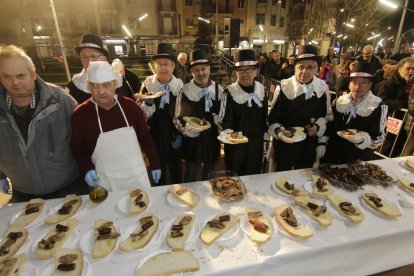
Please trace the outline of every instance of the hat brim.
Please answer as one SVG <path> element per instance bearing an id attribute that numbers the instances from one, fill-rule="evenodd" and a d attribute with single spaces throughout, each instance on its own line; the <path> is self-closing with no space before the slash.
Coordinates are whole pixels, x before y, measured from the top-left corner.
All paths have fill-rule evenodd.
<path id="1" fill-rule="evenodd" d="M 175 61 L 175 57 L 173 55 L 167 54 L 155 54 L 157 55 L 153 55 L 152 59 L 154 60 L 162 58 L 172 59 L 170 60 Z"/>
<path id="2" fill-rule="evenodd" d="M 234 67 L 235 68 L 239 67 L 252 66 L 258 66 L 258 61 L 254 61 L 248 60 L 247 61 L 243 61 L 235 62 Z"/>
<path id="3" fill-rule="evenodd" d="M 86 48 L 90 48 L 98 50 L 104 53 L 104 54 L 107 58 L 109 57 L 109 53 L 108 52 L 105 48 L 90 46 L 77 46 L 76 48 L 75 46 L 75 50 L 79 56 L 81 51 L 81 50 Z"/>
<path id="4" fill-rule="evenodd" d="M 373 77 L 373 75 L 369 73 L 363 72 L 351 72 L 350 76 L 349 77 L 350 79 L 357 78 L 363 78 L 372 79 Z"/>
<path id="5" fill-rule="evenodd" d="M 297 58 L 294 60 L 294 64 L 296 64 L 300 61 L 305 60 L 313 60 L 317 62 L 317 63 L 319 67 L 322 63 L 322 56 L 310 56 L 312 57 L 307 57 Z"/>
<path id="6" fill-rule="evenodd" d="M 205 61 L 201 62 L 196 62 L 190 63 L 189 67 L 191 68 L 192 67 L 199 65 L 210 65 L 208 66 L 212 65 L 209 63 L 211 62 Z"/>

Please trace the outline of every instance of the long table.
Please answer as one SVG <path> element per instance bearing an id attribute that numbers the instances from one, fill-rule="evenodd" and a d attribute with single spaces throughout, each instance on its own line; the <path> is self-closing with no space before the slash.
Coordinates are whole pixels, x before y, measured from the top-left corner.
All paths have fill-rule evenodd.
<path id="1" fill-rule="evenodd" d="M 366 219 L 359 225 L 351 225 L 332 208 L 328 208 L 333 215 L 334 221 L 330 228 L 324 229 L 309 221 L 315 235 L 308 240 L 299 240 L 285 235 L 274 222 L 275 232 L 267 243 L 259 246 L 251 242 L 241 227 L 225 240 L 206 246 L 197 237 L 185 247 L 200 260 L 200 270 L 193 275 L 367 275 L 414 263 L 414 209 L 399 206 L 402 216 L 396 219 L 385 219 L 362 205 L 359 199 L 361 191 L 351 192 L 335 187 L 335 192 L 361 207 Z M 303 184 L 311 179 L 312 170 L 299 170 L 240 177 L 247 188 L 247 196 L 243 201 L 232 203 L 218 203 L 212 194 L 208 181 L 184 184 L 202 196 L 200 203 L 195 209 L 181 206 L 167 196 L 168 186 L 156 187 L 148 191 L 150 202 L 148 210 L 160 218 L 160 232 L 156 237 L 158 242 L 152 242 L 149 247 L 141 251 L 123 252 L 118 248 L 109 256 L 100 260 L 93 260 L 88 253 L 84 253 L 88 266 L 88 275 L 136 275 L 137 268 L 143 261 L 156 252 L 165 251 L 169 249 L 165 243 L 165 233 L 173 218 L 184 212 L 191 211 L 196 215 L 200 228 L 208 218 L 224 210 L 242 216 L 246 207 L 257 207 L 273 218 L 274 207 L 286 203 L 292 203 L 293 199 L 278 192 L 271 187 L 276 179 L 284 175 L 294 183 Z M 131 216 L 125 213 L 122 203 L 127 195 L 127 191 L 111 192 L 105 202 L 98 204 L 93 203 L 85 196 L 86 206 L 77 218 L 80 222 L 77 234 L 70 243 L 70 247 L 89 248 L 85 244 L 90 242 L 89 234 L 95 220 L 100 219 L 110 219 L 124 232 L 137 222 L 140 216 Z M 34 244 L 45 234 L 49 226 L 39 222 L 39 225 L 30 229 L 30 243 L 23 248 L 28 255 L 24 275 L 48 275 L 53 264 L 52 260 L 42 261 L 36 259 L 33 252 Z M 24 202 L 0 207 L 0 233 L 4 233 L 12 217 L 24 208 Z M 378 160 L 373 162 L 386 168 L 398 176 L 407 178 L 414 182 L 414 174 L 400 166 L 401 159 Z M 403 194 L 414 202 L 414 197 L 398 187 L 386 187 L 367 185 L 380 195 L 397 204 L 397 193 Z M 46 208 L 52 209 L 62 202 L 62 199 L 46 200 Z"/>

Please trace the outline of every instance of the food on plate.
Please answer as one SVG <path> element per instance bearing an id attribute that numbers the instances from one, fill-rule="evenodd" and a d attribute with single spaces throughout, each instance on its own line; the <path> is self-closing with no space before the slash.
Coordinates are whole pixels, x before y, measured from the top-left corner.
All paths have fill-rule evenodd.
<path id="1" fill-rule="evenodd" d="M 79 223 L 79 221 L 75 219 L 70 219 L 50 227 L 50 228 L 46 234 L 38 243 L 36 247 L 35 253 L 38 259 L 48 259 L 52 258 L 55 253 L 61 248 L 63 247 L 66 242 L 70 239 Z"/>
<path id="2" fill-rule="evenodd" d="M 406 158 L 408 159 L 404 162 L 406 166 L 414 170 L 414 158 Z"/>
<path id="3" fill-rule="evenodd" d="M 82 251 L 79 249 L 72 249 L 63 248 L 56 252 L 55 256 L 54 271 L 53 276 L 81 276 L 84 268 L 83 257 Z"/>
<path id="4" fill-rule="evenodd" d="M 326 195 L 331 193 L 334 191 L 333 190 L 328 180 L 317 175 L 312 175 L 312 190 L 313 188 L 312 194 L 322 197 L 326 197 Z"/>
<path id="5" fill-rule="evenodd" d="M 306 225 L 299 221 L 298 222 L 297 216 L 295 212 L 292 207 L 288 204 L 284 204 L 275 208 L 274 213 L 275 218 L 278 224 L 290 235 L 294 237 L 303 239 L 307 239 L 313 236 L 312 230 L 307 228 Z"/>
<path id="6" fill-rule="evenodd" d="M 414 183 L 405 178 L 401 178 L 399 181 L 400 185 L 407 190 L 414 193 Z"/>
<path id="7" fill-rule="evenodd" d="M 363 177 L 373 181 L 374 182 L 373 184 L 379 183 L 386 184 L 392 184 L 396 182 L 397 180 L 390 177 L 384 169 L 378 165 L 366 162 L 357 161 L 356 163 L 350 165 L 350 168 L 354 170 Z"/>
<path id="8" fill-rule="evenodd" d="M 393 218 L 401 216 L 401 213 L 395 208 L 389 204 L 380 197 L 374 192 L 371 190 L 367 190 L 363 193 L 362 197 L 365 203 L 367 203 L 370 207 L 379 212 L 385 215 L 385 216 Z"/>
<path id="9" fill-rule="evenodd" d="M 210 128 L 211 126 L 210 122 L 203 118 L 202 119 L 194 117 L 187 117 L 187 116 L 183 118 L 190 126 L 197 129 L 204 130 Z"/>
<path id="10" fill-rule="evenodd" d="M 168 191 L 174 196 L 184 203 L 185 204 L 189 205 L 190 207 L 195 208 L 198 204 L 200 200 L 200 196 L 194 192 L 190 189 L 184 186 L 176 184 L 171 186 Z"/>
<path id="11" fill-rule="evenodd" d="M 315 200 L 307 196 L 298 196 L 294 198 L 295 203 L 310 217 L 324 227 L 327 227 L 331 225 L 333 221 L 333 219 L 331 215 L 327 210 L 327 209 L 326 205 L 322 204 Z"/>
<path id="12" fill-rule="evenodd" d="M 0 245 L 0 263 L 7 259 L 13 257 L 26 241 L 28 237 L 28 231 L 25 229 L 21 227 L 10 227 L 6 232 L 4 238 L 1 240 Z"/>
<path id="13" fill-rule="evenodd" d="M 18 216 L 11 226 L 20 227 L 24 227 L 28 225 L 34 221 L 41 213 L 44 207 L 45 202 L 44 200 L 39 198 L 34 198 L 36 199 L 32 199 L 26 204 L 25 208 Z"/>
<path id="14" fill-rule="evenodd" d="M 149 202 L 149 198 L 146 192 L 142 189 L 134 188 L 136 189 L 130 189 L 129 192 L 130 197 L 129 212 L 132 216 L 133 215 L 141 213 L 147 209 Z"/>
<path id="15" fill-rule="evenodd" d="M 282 138 L 281 138 L 283 141 L 292 143 L 297 141 L 299 137 L 301 137 L 302 136 L 304 132 L 304 128 L 302 127 L 289 127 L 283 130 L 282 131 Z"/>
<path id="16" fill-rule="evenodd" d="M 120 248 L 122 251 L 136 250 L 140 249 L 146 246 L 151 240 L 157 231 L 159 226 L 159 219 L 154 214 L 148 213 L 144 213 L 138 222 L 136 229 L 130 235 L 126 240 L 121 243 Z"/>
<path id="17" fill-rule="evenodd" d="M 117 231 L 112 221 L 100 219 L 95 222 L 94 229 L 94 237 L 93 250 L 92 257 L 95 259 L 104 257 L 110 254 L 115 247 L 118 239 L 120 235 Z"/>
<path id="18" fill-rule="evenodd" d="M 3 276 L 18 276 L 22 275 L 24 265 L 26 258 L 26 254 L 19 254 L 0 263 L 0 275 Z"/>
<path id="19" fill-rule="evenodd" d="M 65 197 L 64 202 L 61 208 L 54 214 L 53 214 L 46 218 L 45 223 L 50 224 L 54 224 L 60 222 L 69 218 L 73 216 L 77 211 L 81 205 L 82 203 L 82 197 L 79 196 L 74 194 L 70 194 Z"/>
<path id="20" fill-rule="evenodd" d="M 248 142 L 248 138 L 241 133 L 243 132 L 232 132 L 227 134 L 227 138 L 230 142 L 237 143 L 244 143 Z"/>
<path id="21" fill-rule="evenodd" d="M 172 250 L 177 251 L 184 250 L 187 241 L 190 235 L 195 220 L 195 216 L 191 214 L 184 214 L 177 217 L 174 221 L 169 232 L 168 232 L 166 240 L 167 244 Z"/>
<path id="22" fill-rule="evenodd" d="M 295 184 L 288 182 L 287 178 L 284 176 L 276 180 L 275 184 L 276 188 L 280 189 L 280 190 L 289 195 L 298 196 L 303 195 L 307 195 L 308 193 L 301 188 L 297 187 Z"/>
<path id="23" fill-rule="evenodd" d="M 365 216 L 359 208 L 350 202 L 338 195 L 332 194 L 328 194 L 327 198 L 339 212 L 351 222 L 355 224 L 359 224 L 364 220 Z"/>
<path id="24" fill-rule="evenodd" d="M 261 211 L 257 209 L 253 208 L 247 208 L 246 207 L 245 212 L 249 225 L 249 229 L 250 237 L 252 241 L 258 244 L 262 244 L 269 240 L 271 238 L 272 232 L 272 228 L 269 221 L 267 216 Z"/>
<path id="25" fill-rule="evenodd" d="M 347 130 L 343 130 L 340 132 L 341 136 L 347 137 L 354 136 L 357 132 L 357 130 L 355 129 L 345 129 Z"/>
<path id="26" fill-rule="evenodd" d="M 239 222 L 239 217 L 226 212 L 223 212 L 213 218 L 212 220 L 208 221 L 204 228 L 200 234 L 201 240 L 207 245 L 211 244 Z"/>
<path id="27" fill-rule="evenodd" d="M 357 190 L 367 183 L 360 175 L 359 175 L 354 171 L 348 167 L 341 167 L 335 166 L 328 164 L 323 164 L 319 166 L 319 170 L 327 177 L 332 184 L 336 186 L 345 188 L 345 189 L 353 191 Z"/>
<path id="28" fill-rule="evenodd" d="M 193 256 L 191 252 L 185 251 L 173 251 L 171 252 L 166 252 L 158 254 L 154 256 L 149 259 L 139 268 L 138 272 L 138 276 L 145 276 L 168 275 L 172 275 L 177 273 L 181 273 L 198 271 L 200 267 L 198 259 Z"/>
<path id="29" fill-rule="evenodd" d="M 224 176 L 221 176 L 210 179 L 210 183 L 214 194 L 220 201 L 229 201 L 242 200 L 246 192 L 244 185 L 237 177 Z"/>

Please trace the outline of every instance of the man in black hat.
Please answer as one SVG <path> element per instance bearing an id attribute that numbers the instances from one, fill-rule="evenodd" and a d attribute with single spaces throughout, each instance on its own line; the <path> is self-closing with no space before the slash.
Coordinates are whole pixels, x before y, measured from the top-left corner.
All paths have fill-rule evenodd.
<path id="1" fill-rule="evenodd" d="M 351 73 L 349 87 L 350 93 L 343 95 L 334 101 L 332 108 L 334 117 L 333 121 L 328 123 L 327 134 L 329 137 L 326 154 L 323 161 L 336 164 L 350 163 L 359 160 L 369 160 L 373 159 L 373 150 L 382 144 L 384 140 L 388 107 L 382 102 L 381 98 L 375 96 L 371 91 L 373 74 L 374 72 L 369 63 L 363 62 L 358 62 Z"/>
<path id="2" fill-rule="evenodd" d="M 167 185 L 175 183 L 181 183 L 181 168 L 180 149 L 182 142 L 182 136 L 175 127 L 173 120 L 175 114 L 176 98 L 183 86 L 183 82 L 172 74 L 175 67 L 175 58 L 171 44 L 167 43 L 159 43 L 157 47 L 157 52 L 153 57 L 155 64 L 155 74 L 146 78 L 142 85 L 139 93 L 135 94 L 136 98 L 144 99 L 140 106 L 145 115 L 160 158 L 162 175 L 158 185 Z"/>
<path id="3" fill-rule="evenodd" d="M 226 168 L 235 172 L 240 175 L 256 174 L 261 173 L 262 165 L 264 136 L 267 131 L 267 124 L 268 98 L 264 87 L 258 82 L 254 80 L 258 73 L 257 63 L 254 51 L 249 49 L 240 50 L 235 65 L 237 81 L 227 87 L 223 93 L 221 101 L 221 108 L 219 116 L 219 120 L 223 131 L 221 135 L 234 132 L 242 132 L 243 136 L 248 137 L 248 142 L 237 144 L 225 144 L 225 156 Z"/>
<path id="4" fill-rule="evenodd" d="M 182 152 L 183 158 L 186 162 L 185 177 L 184 182 L 193 182 L 197 180 L 203 180 L 207 179 L 208 173 L 214 169 L 214 165 L 220 155 L 220 145 L 217 138 L 218 134 L 217 118 L 220 104 L 220 99 L 223 89 L 219 84 L 210 79 L 210 67 L 208 54 L 203 50 L 196 50 L 191 53 L 190 58 L 190 67 L 193 78 L 189 83 L 185 84 L 177 99 L 175 123 L 178 130 L 184 135 Z M 207 125 L 211 126 L 208 128 L 197 128 L 193 127 L 183 118 L 194 117 L 202 120 Z M 202 179 L 196 179 L 197 169 L 202 166 Z"/>
<path id="5" fill-rule="evenodd" d="M 330 102 L 328 87 L 325 82 L 315 76 L 319 69 L 322 59 L 316 47 L 312 45 L 306 45 L 301 48 L 298 56 L 295 60 L 295 75 L 290 78 L 281 81 L 281 85 L 276 88 L 275 94 L 268 120 L 269 122 L 269 134 L 274 137 L 273 143 L 275 155 L 276 171 L 307 168 L 311 167 L 316 160 L 323 156 L 325 146 L 321 145 L 327 138 L 323 136 L 325 131 Z"/>
<path id="6" fill-rule="evenodd" d="M 74 48 L 75 50 L 80 57 L 82 63 L 83 69 L 80 74 L 75 74 L 65 89 L 67 93 L 68 93 L 80 104 L 88 100 L 91 96 L 87 87 L 87 79 L 86 81 L 87 70 L 90 61 L 107 61 L 109 56 L 108 51 L 103 46 L 102 40 L 99 36 L 92 34 L 83 34 L 80 45 Z M 135 73 L 125 68 L 125 75 L 123 78 L 123 85 L 116 90 L 116 94 L 128 97 L 129 98 L 134 99 L 133 94 L 141 85 L 141 84 Z"/>

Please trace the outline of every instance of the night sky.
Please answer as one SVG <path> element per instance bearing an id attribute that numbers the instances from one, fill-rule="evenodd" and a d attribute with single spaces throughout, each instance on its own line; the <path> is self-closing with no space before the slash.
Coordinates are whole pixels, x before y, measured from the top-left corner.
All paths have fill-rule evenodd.
<path id="1" fill-rule="evenodd" d="M 404 8 L 400 7 L 398 9 L 394 11 L 389 9 L 385 11 L 388 15 L 384 18 L 384 22 L 388 22 L 389 24 L 392 28 L 394 36 L 396 36 L 400 22 L 401 17 L 403 9 Z M 413 28 L 414 28 L 414 13 L 408 10 L 406 12 L 404 25 L 403 26 L 402 33 L 403 33 Z M 410 42 L 414 42 L 414 30 L 406 34 L 406 36 Z M 408 8 L 413 9 L 414 11 L 414 0 L 409 0 L 408 3 Z M 392 0 L 393 2 L 398 3 L 399 3 L 399 5 L 403 6 L 405 2 L 405 0 Z"/>

